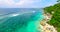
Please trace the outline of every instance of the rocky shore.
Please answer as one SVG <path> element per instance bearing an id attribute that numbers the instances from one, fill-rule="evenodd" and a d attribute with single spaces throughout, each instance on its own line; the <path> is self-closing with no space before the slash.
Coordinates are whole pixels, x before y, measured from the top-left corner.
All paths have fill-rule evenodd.
<path id="1" fill-rule="evenodd" d="M 51 25 L 50 26 L 47 22 L 50 20 L 51 20 L 52 15 L 51 15 L 48 13 L 43 15 L 46 16 L 43 18 L 45 19 L 40 22 L 42 31 L 40 32 L 57 32 L 56 28 Z"/>

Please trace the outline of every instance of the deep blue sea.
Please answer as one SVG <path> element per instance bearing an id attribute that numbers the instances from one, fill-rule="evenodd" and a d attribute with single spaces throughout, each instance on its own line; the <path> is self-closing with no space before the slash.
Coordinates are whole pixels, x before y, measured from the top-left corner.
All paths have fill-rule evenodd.
<path id="1" fill-rule="evenodd" d="M 0 8 L 0 32 L 40 32 L 40 30 L 38 30 L 38 28 L 40 21 L 42 21 L 44 18 L 43 14 L 43 10 L 39 8 Z"/>

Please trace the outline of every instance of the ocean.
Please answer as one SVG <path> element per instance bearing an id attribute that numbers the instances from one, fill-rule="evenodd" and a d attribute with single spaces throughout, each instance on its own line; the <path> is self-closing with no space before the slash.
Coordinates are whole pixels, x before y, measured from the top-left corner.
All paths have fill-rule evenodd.
<path id="1" fill-rule="evenodd" d="M 0 32 L 40 32 L 42 31 L 38 29 L 39 24 L 40 26 L 40 20 L 41 22 L 44 18 L 43 14 L 43 10 L 39 8 L 0 8 Z"/>

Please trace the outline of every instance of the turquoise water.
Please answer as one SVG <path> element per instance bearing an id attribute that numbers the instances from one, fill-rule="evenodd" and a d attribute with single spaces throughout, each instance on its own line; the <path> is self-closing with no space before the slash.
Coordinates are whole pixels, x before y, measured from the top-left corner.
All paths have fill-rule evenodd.
<path id="1" fill-rule="evenodd" d="M 0 13 L 0 32 L 40 32 L 40 31 L 38 31 L 38 27 L 41 20 L 43 20 L 43 12 L 42 9 L 15 9 L 15 12 L 13 8 L 12 11 L 9 11 L 10 12 L 7 11 L 3 13 Z M 5 10 L 9 10 L 9 9 L 5 9 Z M 16 10 L 18 10 L 17 12 Z M 8 12 L 7 14 L 6 12 Z M 2 11 L 3 12 L 4 10 Z M 1 9 L 2 10 L 2 9 Z M 11 10 L 11 9 L 10 9 Z M 12 13 L 11 13 L 12 12 Z"/>

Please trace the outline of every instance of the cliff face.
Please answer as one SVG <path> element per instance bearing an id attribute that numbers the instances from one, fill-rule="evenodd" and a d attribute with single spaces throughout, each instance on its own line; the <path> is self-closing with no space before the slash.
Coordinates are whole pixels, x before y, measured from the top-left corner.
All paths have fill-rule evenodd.
<path id="1" fill-rule="evenodd" d="M 46 13 L 50 13 L 52 16 L 51 20 L 47 22 L 57 28 L 57 31 L 60 32 L 60 3 L 58 3 L 54 5 L 49 7 L 44 8 L 45 12 Z"/>

